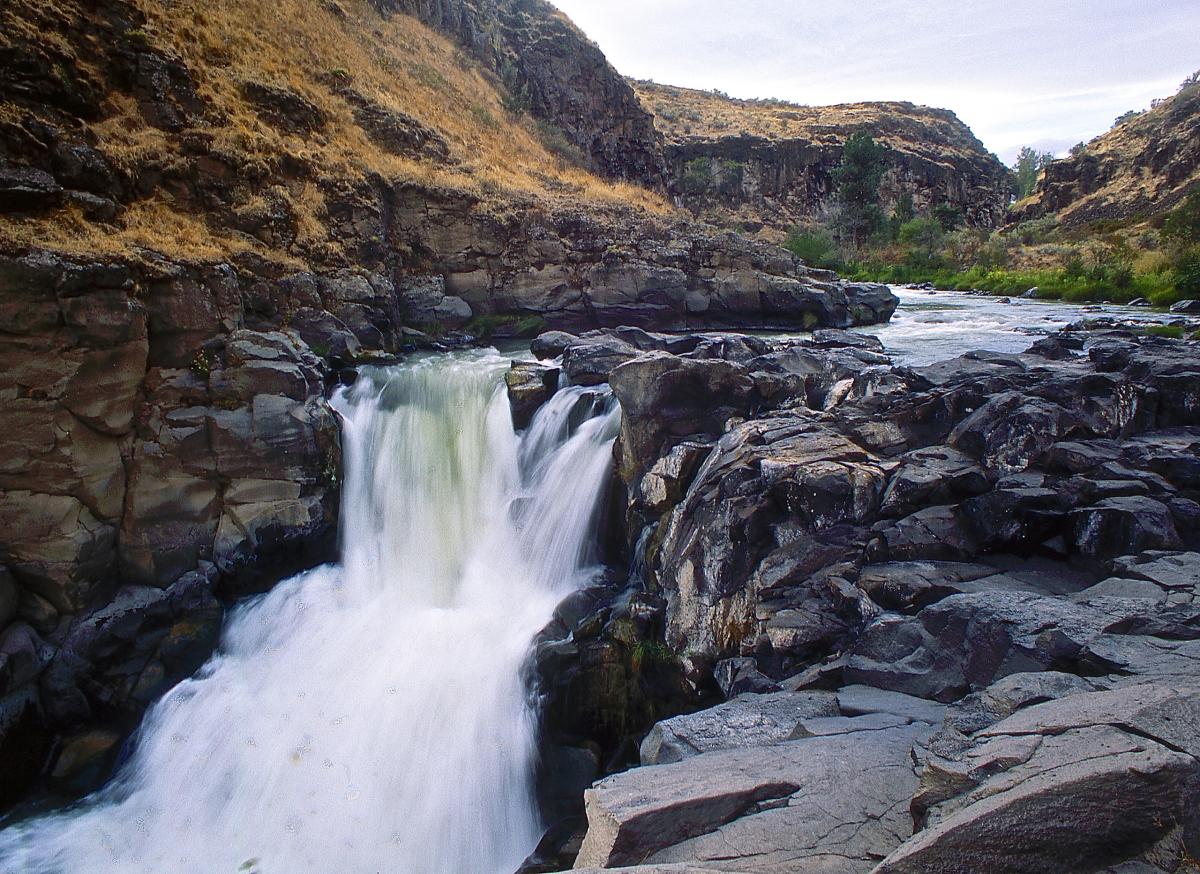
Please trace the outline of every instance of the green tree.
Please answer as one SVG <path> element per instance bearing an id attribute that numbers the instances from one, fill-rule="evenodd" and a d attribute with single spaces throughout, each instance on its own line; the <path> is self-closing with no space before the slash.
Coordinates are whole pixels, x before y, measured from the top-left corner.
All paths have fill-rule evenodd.
<path id="1" fill-rule="evenodd" d="M 713 185 L 714 179 L 710 160 L 702 156 L 686 162 L 684 173 L 680 181 L 680 185 L 684 194 L 696 196 L 707 194 Z"/>
<path id="2" fill-rule="evenodd" d="M 904 224 L 901 228 L 899 236 L 901 243 L 910 248 L 910 259 L 916 266 L 931 266 L 937 261 L 945 240 L 945 233 L 942 226 L 937 220 L 930 218 L 918 218 Z"/>
<path id="3" fill-rule="evenodd" d="M 828 232 L 821 227 L 806 231 L 797 228 L 793 228 L 784 244 L 786 248 L 810 266 L 825 269 L 838 269 L 841 265 L 836 253 L 836 247 L 834 241 Z"/>
<path id="4" fill-rule="evenodd" d="M 1200 243 L 1200 187 L 1195 187 L 1188 195 L 1182 204 L 1170 213 L 1163 222 L 1162 231 L 1162 237 L 1174 243 L 1185 246 L 1189 244 Z"/>
<path id="5" fill-rule="evenodd" d="M 1023 147 L 1019 152 L 1013 167 L 1015 178 L 1014 188 L 1017 199 L 1022 199 L 1029 196 L 1034 192 L 1040 173 L 1053 158 L 1053 154 L 1039 152 L 1030 147 Z"/>
<path id="6" fill-rule="evenodd" d="M 897 242 L 899 235 L 899 230 L 906 222 L 910 221 L 915 217 L 915 213 L 912 194 L 904 191 L 899 197 L 892 214 L 887 220 L 887 231 L 891 242 Z"/>
<path id="7" fill-rule="evenodd" d="M 860 131 L 851 135 L 844 144 L 841 164 L 833 175 L 837 196 L 842 206 L 841 227 L 856 249 L 883 225 L 883 214 L 879 202 L 879 189 L 885 169 L 884 159 L 887 148 L 875 142 L 868 133 Z"/>
<path id="8" fill-rule="evenodd" d="M 950 232 L 956 230 L 964 221 L 962 210 L 949 204 L 940 204 L 935 206 L 932 212 L 933 217 L 941 226 L 945 231 Z"/>
<path id="9" fill-rule="evenodd" d="M 1195 246 L 1185 250 L 1176 258 L 1174 265 L 1176 291 L 1181 298 L 1200 298 L 1200 246 Z"/>

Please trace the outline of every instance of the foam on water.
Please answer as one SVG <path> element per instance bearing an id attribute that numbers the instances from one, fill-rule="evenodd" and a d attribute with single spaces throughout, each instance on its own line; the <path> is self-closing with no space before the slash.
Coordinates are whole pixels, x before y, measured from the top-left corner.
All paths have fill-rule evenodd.
<path id="1" fill-rule="evenodd" d="M 147 714 L 133 755 L 110 785 L 73 809 L 0 831 L 0 871 L 28 874 L 193 874 L 362 872 L 468 874 L 514 871 L 541 836 L 531 780 L 537 717 L 521 673 L 532 639 L 564 595 L 592 574 L 595 521 L 610 466 L 620 411 L 610 396 L 578 388 L 562 390 L 537 416 L 525 435 L 514 434 L 501 378 L 508 361 L 490 352 L 431 357 L 401 368 L 369 370 L 336 403 L 346 420 L 342 563 L 307 572 L 236 608 L 226 623 L 220 650 L 195 677 L 180 684 Z"/>
<path id="2" fill-rule="evenodd" d="M 896 363 L 914 366 L 926 365 L 978 350 L 1013 354 L 1026 351 L 1039 337 L 1052 333 L 1077 320 L 1100 317 L 1131 318 L 1166 322 L 1172 318 L 1170 314 L 1118 305 L 1079 305 L 1061 302 L 967 294 L 959 292 L 913 290 L 894 286 L 892 290 L 900 299 L 900 305 L 890 322 L 855 330 L 878 336 Z"/>

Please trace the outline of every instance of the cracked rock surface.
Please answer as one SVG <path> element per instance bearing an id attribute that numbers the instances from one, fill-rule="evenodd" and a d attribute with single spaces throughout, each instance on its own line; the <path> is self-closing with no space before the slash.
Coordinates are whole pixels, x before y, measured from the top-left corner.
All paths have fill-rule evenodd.
<path id="1" fill-rule="evenodd" d="M 1200 356 L 1195 343 L 1167 342 L 1105 327 L 1073 326 L 1020 355 L 977 353 L 923 368 L 892 367 L 877 350 L 832 331 L 811 340 L 774 341 L 726 335 L 639 339 L 603 334 L 554 341 L 568 378 L 610 383 L 626 412 L 617 453 L 627 519 L 647 593 L 665 602 L 662 638 L 697 693 L 726 696 L 724 703 L 657 723 L 641 744 L 641 767 L 606 777 L 586 792 L 588 828 L 575 869 L 655 872 L 1013 872 L 1181 872 L 1200 854 L 1200 511 Z"/>

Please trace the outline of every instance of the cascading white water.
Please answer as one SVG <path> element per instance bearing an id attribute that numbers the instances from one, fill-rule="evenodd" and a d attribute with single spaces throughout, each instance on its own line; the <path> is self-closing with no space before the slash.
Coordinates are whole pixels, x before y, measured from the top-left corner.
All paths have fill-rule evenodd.
<path id="1" fill-rule="evenodd" d="M 494 353 L 471 352 L 425 359 L 406 367 L 366 372 L 336 403 L 343 414 L 347 477 L 343 493 L 343 563 L 302 574 L 236 610 L 227 622 L 220 651 L 195 677 L 179 685 L 146 715 L 135 753 L 110 785 L 75 809 L 0 831 L 0 873 L 57 874 L 236 872 L 346 874 L 505 874 L 517 868 L 541 836 L 531 782 L 536 716 L 520 672 L 533 636 L 548 621 L 556 603 L 590 573 L 595 522 L 620 415 L 613 400 L 579 388 L 560 390 L 522 436 L 515 435 L 500 378 L 508 362 Z"/>

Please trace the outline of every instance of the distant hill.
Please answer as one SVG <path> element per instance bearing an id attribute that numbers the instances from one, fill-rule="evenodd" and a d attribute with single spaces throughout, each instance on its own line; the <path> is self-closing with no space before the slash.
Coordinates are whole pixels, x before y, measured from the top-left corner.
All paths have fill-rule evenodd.
<path id="1" fill-rule="evenodd" d="M 1200 183 L 1200 85 L 1190 85 L 1154 108 L 1126 120 L 1090 142 L 1075 155 L 1048 163 L 1033 196 L 1014 205 L 1012 213 L 1014 220 L 1034 219 L 1054 213 L 1064 227 L 1074 227 L 1098 220 L 1134 221 L 1152 218 L 1175 207 L 1192 187 Z"/>
<path id="2" fill-rule="evenodd" d="M 911 194 L 918 212 L 943 203 L 959 208 L 970 226 L 989 228 L 1003 223 L 1011 191 L 1009 172 L 953 112 L 898 102 L 851 104 L 815 107 L 765 100 L 738 100 L 716 93 L 635 81 L 633 86 L 663 135 L 670 193 L 693 212 L 751 223 L 758 221 L 780 228 L 826 219 L 834 208 L 832 174 L 841 161 L 842 145 L 851 134 L 862 129 L 889 148 L 889 170 L 882 183 L 884 211 L 890 211 L 903 193 Z"/>

